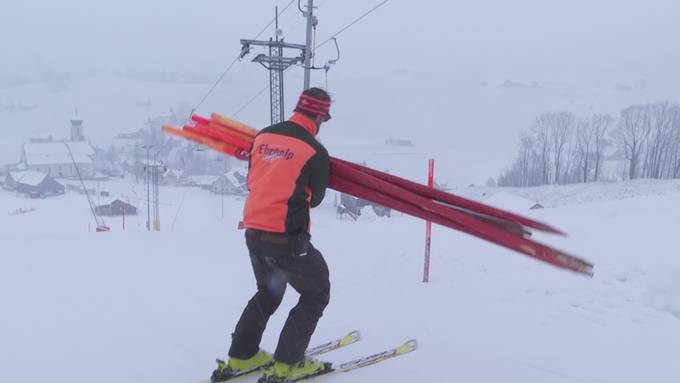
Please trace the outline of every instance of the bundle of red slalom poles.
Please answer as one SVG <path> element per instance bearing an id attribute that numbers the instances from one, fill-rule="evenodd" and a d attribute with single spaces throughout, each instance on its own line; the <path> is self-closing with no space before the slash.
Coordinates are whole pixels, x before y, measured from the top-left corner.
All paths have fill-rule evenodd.
<path id="1" fill-rule="evenodd" d="M 392 175 L 350 162 L 331 157 L 331 170 L 329 188 L 426 220 L 469 234 L 564 269 L 591 276 L 593 267 L 591 263 L 577 257 L 530 239 L 531 229 L 559 235 L 566 235 L 552 226 L 512 213 Z M 247 161 L 257 131 L 249 126 L 213 113 L 210 119 L 192 115 L 192 124 L 187 124 L 181 130 L 167 125 L 162 128 L 164 132 L 200 143 L 214 150 Z"/>

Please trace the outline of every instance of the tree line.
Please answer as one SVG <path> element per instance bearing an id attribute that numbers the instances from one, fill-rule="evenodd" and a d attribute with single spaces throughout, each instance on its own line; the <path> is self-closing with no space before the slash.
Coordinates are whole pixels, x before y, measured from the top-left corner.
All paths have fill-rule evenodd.
<path id="1" fill-rule="evenodd" d="M 622 110 L 617 118 L 606 114 L 596 114 L 582 119 L 570 112 L 549 112 L 539 115 L 530 127 L 521 133 L 518 153 L 514 162 L 498 179 L 498 185 L 521 187 L 555 184 L 582 183 L 616 179 L 620 180 L 644 178 L 667 179 L 680 177 L 680 105 L 668 101 L 630 106 Z M 605 161 L 618 163 L 615 172 L 605 171 Z"/>

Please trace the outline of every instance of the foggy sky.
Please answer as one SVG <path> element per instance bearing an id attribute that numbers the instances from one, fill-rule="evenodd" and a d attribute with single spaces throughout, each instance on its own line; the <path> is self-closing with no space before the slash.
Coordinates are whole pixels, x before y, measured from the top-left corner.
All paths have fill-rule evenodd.
<path id="1" fill-rule="evenodd" d="M 452 69 L 477 77 L 531 77 L 540 80 L 564 80 L 586 78 L 615 78 L 621 81 L 669 76 L 680 66 L 678 47 L 680 4 L 674 0 L 584 0 L 556 1 L 542 0 L 418 1 L 392 0 L 339 37 L 343 52 L 343 64 L 338 70 L 378 73 L 395 69 L 430 72 Z M 29 0 L 17 1 L 3 0 L 0 29 L 3 52 L 0 68 L 1 74 L 32 73 L 36 71 L 129 70 L 156 70 L 218 73 L 239 53 L 239 38 L 252 38 L 274 15 L 273 5 L 285 6 L 287 0 L 272 1 L 200 0 L 196 1 L 160 0 L 102 2 L 82 0 Z M 320 0 L 318 42 L 325 39 L 380 1 L 361 0 Z M 281 23 L 290 42 L 303 42 L 304 22 L 294 4 L 282 17 Z M 334 56 L 332 45 L 327 45 L 317 56 Z"/>

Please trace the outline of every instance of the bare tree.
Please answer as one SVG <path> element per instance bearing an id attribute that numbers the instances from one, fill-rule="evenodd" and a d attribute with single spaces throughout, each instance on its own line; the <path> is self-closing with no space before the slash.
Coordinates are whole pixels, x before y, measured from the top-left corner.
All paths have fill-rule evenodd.
<path id="1" fill-rule="evenodd" d="M 672 130 L 669 161 L 671 170 L 670 171 L 670 178 L 680 178 L 680 106 L 676 106 L 674 109 L 672 121 Z"/>
<path id="2" fill-rule="evenodd" d="M 624 109 L 621 113 L 619 124 L 618 138 L 624 152 L 628 161 L 628 179 L 636 179 L 639 175 L 640 162 L 643 157 L 643 153 L 646 142 L 649 136 L 650 126 L 649 107 L 646 105 L 636 105 Z"/>
<path id="3" fill-rule="evenodd" d="M 671 141 L 673 117 L 673 106 L 668 102 L 654 104 L 648 105 L 650 124 L 650 128 L 649 137 L 646 143 L 645 158 L 643 166 L 643 176 L 653 178 L 663 178 L 668 163 L 667 158 Z"/>
<path id="4" fill-rule="evenodd" d="M 563 165 L 563 158 L 565 154 L 565 149 L 569 141 L 576 119 L 576 118 L 571 112 L 562 112 L 558 113 L 552 113 L 546 114 L 550 125 L 549 132 L 550 140 L 552 147 L 554 170 L 554 183 L 559 184 Z"/>
<path id="5" fill-rule="evenodd" d="M 573 183 L 577 183 L 581 182 L 581 172 L 579 166 L 579 157 L 578 152 L 576 147 L 576 143 L 574 139 L 570 139 L 565 150 L 562 162 L 563 163 L 561 172 L 560 183 L 564 184 Z"/>
<path id="6" fill-rule="evenodd" d="M 606 149 L 609 145 L 610 141 L 606 138 L 611 126 L 614 124 L 614 118 L 609 115 L 598 114 L 593 116 L 591 119 L 591 128 L 593 132 L 594 140 L 594 174 L 593 181 L 599 181 L 600 179 L 602 166 L 604 159 Z"/>
<path id="7" fill-rule="evenodd" d="M 518 156 L 510 167 L 505 170 L 498 180 L 498 186 L 532 186 L 559 183 L 599 181 L 602 177 L 603 164 L 613 137 L 625 159 L 619 163 L 618 168 L 623 179 L 636 179 L 640 177 L 665 178 L 680 178 L 680 105 L 663 102 L 654 104 L 634 105 L 622 110 L 618 122 L 611 115 L 597 114 L 589 118 L 578 120 L 575 115 L 569 112 L 550 112 L 539 115 L 529 129 L 521 134 Z"/>
<path id="8" fill-rule="evenodd" d="M 528 132 L 523 132 L 520 136 L 519 154 L 515 161 L 510 168 L 505 171 L 501 177 L 499 177 L 498 184 L 501 186 L 516 186 L 523 187 L 536 185 L 535 176 L 535 162 L 536 156 L 533 148 L 534 146 L 534 141 Z"/>
<path id="9" fill-rule="evenodd" d="M 518 186 L 532 186 L 532 171 L 533 149 L 534 141 L 527 133 L 522 133 L 520 140 L 521 140 L 520 149 L 518 160 L 519 179 Z"/>
<path id="10" fill-rule="evenodd" d="M 552 148 L 550 138 L 550 131 L 552 124 L 552 113 L 545 113 L 537 117 L 533 125 L 530 130 L 530 133 L 534 135 L 535 148 L 537 155 L 537 165 L 540 170 L 540 184 L 549 184 L 551 177 L 551 158 Z"/>
<path id="11" fill-rule="evenodd" d="M 572 113 L 566 112 L 550 112 L 539 115 L 527 132 L 523 132 L 520 138 L 519 154 L 512 166 L 503 173 L 499 180 L 499 185 L 530 186 L 558 183 L 562 180 L 570 181 L 574 178 L 572 174 L 575 167 L 575 157 L 570 149 L 570 140 L 576 119 Z"/>
<path id="12" fill-rule="evenodd" d="M 595 141 L 595 135 L 589 120 L 583 119 L 577 123 L 576 138 L 576 160 L 581 176 L 581 181 L 585 183 L 589 181 L 591 171 L 593 166 L 591 166 L 593 162 Z"/>

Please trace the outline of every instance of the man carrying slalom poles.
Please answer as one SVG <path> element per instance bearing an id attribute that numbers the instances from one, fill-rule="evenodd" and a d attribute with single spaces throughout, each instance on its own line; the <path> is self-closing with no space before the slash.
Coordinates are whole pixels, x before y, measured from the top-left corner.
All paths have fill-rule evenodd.
<path id="1" fill-rule="evenodd" d="M 250 192 L 244 207 L 243 225 L 246 229 L 245 237 L 258 289 L 246 306 L 235 328 L 227 362 L 218 361 L 218 366 L 211 376 L 211 383 L 222 382 L 258 370 L 264 370 L 258 383 L 279 383 L 321 374 L 331 369 L 330 363 L 321 362 L 304 355 L 317 323 L 330 299 L 330 285 L 328 267 L 321 253 L 311 243 L 309 209 L 318 206 L 323 200 L 328 183 L 330 163 L 328 152 L 315 138 L 322 124 L 330 119 L 331 98 L 325 90 L 311 87 L 302 93 L 292 116 L 288 121 L 269 126 L 258 133 L 250 151 L 247 185 Z M 297 305 L 291 310 L 280 335 L 274 356 L 260 349 L 260 342 L 268 321 L 280 304 L 288 283 L 301 295 Z"/>

